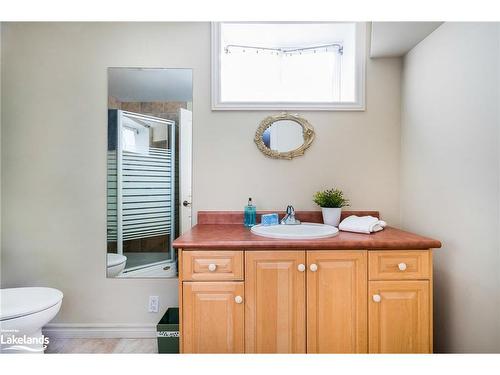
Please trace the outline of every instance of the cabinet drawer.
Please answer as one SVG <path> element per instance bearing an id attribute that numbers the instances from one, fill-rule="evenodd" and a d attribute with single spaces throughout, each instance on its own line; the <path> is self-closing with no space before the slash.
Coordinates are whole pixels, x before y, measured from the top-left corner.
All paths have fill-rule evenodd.
<path id="1" fill-rule="evenodd" d="M 243 251 L 183 251 L 182 256 L 182 264 L 183 280 L 190 281 L 213 281 L 236 280 L 243 280 Z"/>
<path id="2" fill-rule="evenodd" d="M 397 280 L 420 279 L 431 279 L 431 250 L 403 250 L 401 251 L 369 251 L 369 280 Z"/>

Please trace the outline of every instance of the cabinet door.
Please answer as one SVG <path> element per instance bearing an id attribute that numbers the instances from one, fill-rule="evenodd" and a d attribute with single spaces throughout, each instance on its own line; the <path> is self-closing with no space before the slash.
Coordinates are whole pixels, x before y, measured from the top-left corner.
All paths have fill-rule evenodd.
<path id="1" fill-rule="evenodd" d="M 246 293 L 245 316 L 245 352 L 250 353 L 305 353 L 306 348 L 305 293 L 305 251 L 246 251 L 245 256 L 245 289 Z"/>
<path id="2" fill-rule="evenodd" d="M 367 251 L 361 250 L 357 251 L 307 251 L 307 353 L 367 353 L 367 304 L 366 300 L 367 290 Z"/>
<path id="3" fill-rule="evenodd" d="M 370 281 L 369 286 L 369 353 L 430 353 L 431 349 L 430 285 L 429 281 Z"/>
<path id="4" fill-rule="evenodd" d="M 183 353 L 244 353 L 244 282 L 183 282 L 183 317 L 182 321 L 183 327 Z"/>

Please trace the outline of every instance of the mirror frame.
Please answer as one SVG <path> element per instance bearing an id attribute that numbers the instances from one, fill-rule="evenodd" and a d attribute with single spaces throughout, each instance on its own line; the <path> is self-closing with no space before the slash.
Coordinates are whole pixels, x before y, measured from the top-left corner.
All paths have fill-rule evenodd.
<path id="1" fill-rule="evenodd" d="M 301 156 L 305 153 L 305 150 L 309 148 L 315 137 L 314 127 L 304 118 L 296 114 L 281 113 L 281 114 L 268 116 L 261 122 L 255 134 L 254 141 L 261 152 L 268 157 L 276 159 L 283 159 L 290 160 L 296 157 Z M 300 147 L 290 151 L 284 152 L 273 151 L 264 144 L 262 137 L 266 129 L 268 129 L 274 123 L 282 120 L 289 120 L 297 123 L 303 128 L 303 143 Z"/>

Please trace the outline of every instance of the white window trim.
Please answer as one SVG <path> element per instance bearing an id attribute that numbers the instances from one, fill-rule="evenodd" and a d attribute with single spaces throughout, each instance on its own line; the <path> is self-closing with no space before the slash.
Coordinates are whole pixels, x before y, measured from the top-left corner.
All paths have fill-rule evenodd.
<path id="1" fill-rule="evenodd" d="M 358 22 L 356 24 L 356 83 L 355 94 L 356 100 L 353 102 L 298 102 L 294 103 L 278 102 L 221 102 L 220 97 L 220 52 L 221 48 L 220 43 L 220 22 L 212 22 L 211 29 L 211 92 L 212 110 L 296 110 L 319 111 L 365 111 L 365 74 L 366 52 L 366 22 Z"/>

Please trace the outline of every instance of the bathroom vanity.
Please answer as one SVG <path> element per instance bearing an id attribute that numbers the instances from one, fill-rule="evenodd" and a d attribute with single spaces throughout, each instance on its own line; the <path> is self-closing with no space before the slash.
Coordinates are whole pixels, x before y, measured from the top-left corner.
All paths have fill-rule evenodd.
<path id="1" fill-rule="evenodd" d="M 432 353 L 432 249 L 442 247 L 439 241 L 389 227 L 378 233 L 364 234 L 341 232 L 335 237 L 310 240 L 287 240 L 261 237 L 253 234 L 242 225 L 243 214 L 239 212 L 211 212 L 198 212 L 198 224 L 174 242 L 179 258 L 180 349 L 182 353 Z M 297 212 L 297 217 L 304 222 L 321 222 L 321 212 Z M 376 211 L 344 212 L 343 217 L 351 214 L 379 216 Z"/>

